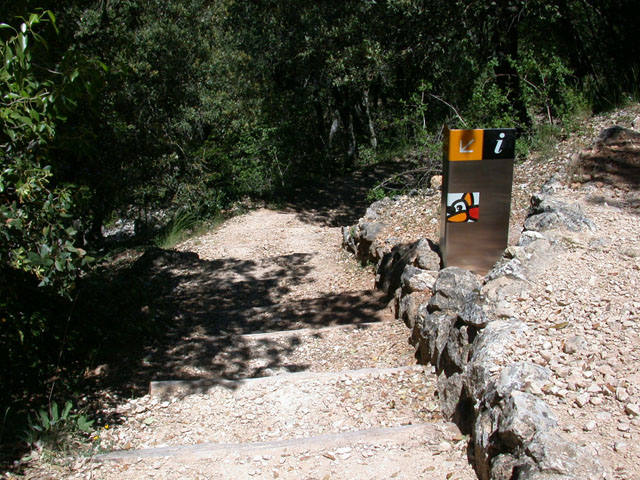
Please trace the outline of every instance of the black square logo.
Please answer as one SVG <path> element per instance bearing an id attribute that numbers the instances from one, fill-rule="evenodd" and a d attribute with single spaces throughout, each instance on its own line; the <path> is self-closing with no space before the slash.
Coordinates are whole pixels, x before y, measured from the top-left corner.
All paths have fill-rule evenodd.
<path id="1" fill-rule="evenodd" d="M 516 129 L 484 129 L 483 154 L 482 159 L 511 159 L 515 158 L 515 143 Z"/>

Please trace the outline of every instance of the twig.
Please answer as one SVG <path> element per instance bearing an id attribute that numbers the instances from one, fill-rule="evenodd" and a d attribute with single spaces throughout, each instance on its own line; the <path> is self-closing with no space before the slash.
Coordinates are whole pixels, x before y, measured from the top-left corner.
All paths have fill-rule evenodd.
<path id="1" fill-rule="evenodd" d="M 456 115 L 461 121 L 465 127 L 468 127 L 467 123 L 461 116 L 456 109 L 452 105 L 441 98 L 434 94 L 430 93 L 429 95 L 443 103 L 453 110 Z"/>

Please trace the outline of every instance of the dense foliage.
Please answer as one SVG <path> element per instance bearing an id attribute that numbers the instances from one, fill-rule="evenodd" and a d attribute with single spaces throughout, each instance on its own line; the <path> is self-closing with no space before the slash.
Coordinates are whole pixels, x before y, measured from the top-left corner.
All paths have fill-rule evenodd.
<path id="1" fill-rule="evenodd" d="M 120 216 L 137 218 L 141 227 L 160 211 L 176 218 L 201 218 L 214 215 L 238 198 L 282 193 L 368 163 L 395 156 L 410 157 L 419 163 L 438 158 L 442 126 L 516 126 L 522 131 L 524 145 L 544 126 L 560 130 L 577 110 L 607 108 L 638 92 L 640 48 L 635 36 L 640 17 L 635 0 L 502 0 L 496 1 L 376 0 L 340 1 L 134 0 L 88 1 L 18 0 L 0 3 L 0 119 L 0 308 L 4 396 L 8 401 L 34 390 L 22 383 L 27 376 L 35 386 L 59 372 L 60 352 L 69 347 L 69 339 L 96 334 L 91 328 L 81 330 L 69 299 L 77 297 L 76 282 L 93 259 L 87 253 L 100 247 L 102 226 Z"/>

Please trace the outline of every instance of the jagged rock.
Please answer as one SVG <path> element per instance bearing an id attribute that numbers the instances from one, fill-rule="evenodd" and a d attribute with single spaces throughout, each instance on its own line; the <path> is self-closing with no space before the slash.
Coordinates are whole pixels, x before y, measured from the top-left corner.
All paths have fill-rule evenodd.
<path id="1" fill-rule="evenodd" d="M 386 197 L 382 199 L 372 203 L 367 209 L 363 218 L 364 221 L 375 222 L 379 217 L 379 212 L 388 205 L 392 203 L 392 199 Z"/>
<path id="2" fill-rule="evenodd" d="M 481 283 L 479 277 L 467 270 L 457 267 L 449 267 L 440 271 L 436 279 L 434 286 L 435 293 L 429 303 L 429 307 L 430 311 L 441 310 L 456 310 L 461 308 L 469 296 L 480 290 Z"/>
<path id="3" fill-rule="evenodd" d="M 384 254 L 377 268 L 377 276 L 376 285 L 379 289 L 388 294 L 397 290 L 401 285 L 401 279 L 405 266 L 411 263 L 412 249 L 412 245 L 401 245 L 394 246 L 391 251 Z"/>
<path id="4" fill-rule="evenodd" d="M 596 458 L 563 437 L 556 432 L 540 428 L 526 447 L 526 452 L 534 461 L 540 472 L 544 474 L 564 475 L 569 478 L 584 479 L 601 479 L 604 471 Z M 530 476 L 524 478 L 535 479 L 546 478 L 539 476 Z"/>
<path id="5" fill-rule="evenodd" d="M 437 368 L 443 372 L 450 373 L 463 370 L 467 363 L 471 347 L 471 343 L 475 337 L 476 331 L 473 327 L 466 325 L 459 326 L 454 323 L 451 327 L 449 332 L 449 336 L 442 354 L 438 360 Z"/>
<path id="6" fill-rule="evenodd" d="M 523 470 L 535 468 L 534 467 L 531 461 L 528 457 L 516 456 L 507 453 L 503 453 L 493 458 L 491 462 L 491 474 L 490 476 L 491 480 L 512 480 L 514 477 L 514 473 L 523 471 Z"/>
<path id="7" fill-rule="evenodd" d="M 349 227 L 342 227 L 342 238 L 343 236 L 342 246 L 356 255 L 358 250 L 357 243 L 359 238 L 357 234 L 358 230 L 357 226 L 351 226 Z"/>
<path id="8" fill-rule="evenodd" d="M 431 313 L 427 313 L 424 309 L 420 309 L 419 318 L 421 317 L 420 323 L 422 327 L 419 332 L 420 340 L 419 348 L 424 351 L 422 353 L 432 365 L 438 365 L 443 351 L 446 347 L 451 329 L 457 320 L 457 315 L 439 311 Z"/>
<path id="9" fill-rule="evenodd" d="M 510 365 L 503 370 L 496 385 L 496 392 L 503 398 L 507 397 L 511 391 L 518 390 L 535 395 L 541 393 L 542 388 L 548 383 L 551 376 L 551 371 L 544 367 L 528 362 L 520 362 Z"/>
<path id="10" fill-rule="evenodd" d="M 601 148 L 606 147 L 610 148 L 621 147 L 626 147 L 629 145 L 636 145 L 640 144 L 640 134 L 639 132 L 616 125 L 605 129 L 602 131 L 596 140 L 596 147 Z"/>
<path id="11" fill-rule="evenodd" d="M 526 281 L 526 276 L 521 261 L 517 258 L 507 259 L 505 258 L 497 263 L 485 277 L 488 282 L 499 277 L 507 277 L 519 280 Z"/>
<path id="12" fill-rule="evenodd" d="M 425 292 L 414 292 L 404 295 L 402 295 L 399 301 L 399 309 L 398 313 L 400 318 L 404 320 L 405 324 L 412 330 L 414 326 L 418 316 L 420 306 L 426 303 L 428 296 Z"/>
<path id="13" fill-rule="evenodd" d="M 546 430 L 556 426 L 557 422 L 553 414 L 544 401 L 537 397 L 528 393 L 514 390 L 505 401 L 504 407 L 498 423 L 498 430 L 501 441 L 510 448 L 514 448 L 529 444 L 537 432 Z"/>
<path id="14" fill-rule="evenodd" d="M 443 181 L 443 179 L 442 175 L 435 175 L 431 177 L 430 182 L 430 187 L 435 190 L 437 190 L 441 189 Z"/>
<path id="15" fill-rule="evenodd" d="M 428 290 L 432 290 L 435 282 L 435 277 L 434 273 L 408 265 L 404 269 L 401 278 L 401 284 L 404 290 L 409 293 Z"/>
<path id="16" fill-rule="evenodd" d="M 427 245 L 431 250 L 431 244 L 427 239 L 423 239 L 408 245 L 395 245 L 390 252 L 384 254 L 378 266 L 377 272 L 378 276 L 377 285 L 380 289 L 388 293 L 397 289 L 401 284 L 401 278 L 405 268 L 408 265 L 415 265 L 421 254 L 423 259 L 422 264 L 428 266 L 433 263 L 426 255 L 426 251 Z M 439 265 L 439 255 L 438 257 L 438 267 Z"/>
<path id="17" fill-rule="evenodd" d="M 499 277 L 490 281 L 489 281 L 481 288 L 480 293 L 486 302 L 491 303 L 496 303 L 505 298 L 518 298 L 527 290 L 527 284 L 522 281 L 518 281 L 508 277 Z"/>
<path id="18" fill-rule="evenodd" d="M 441 259 L 439 253 L 435 250 L 436 247 L 433 243 L 426 239 L 419 239 L 416 245 L 416 256 L 415 263 L 417 267 L 426 270 L 436 271 L 440 270 L 441 264 Z"/>
<path id="19" fill-rule="evenodd" d="M 471 396 L 479 400 L 485 398 L 488 392 L 495 390 L 495 378 L 499 373 L 493 370 L 495 365 L 500 365 L 506 348 L 516 338 L 525 334 L 528 328 L 523 322 L 512 320 L 496 320 L 489 323 L 480 333 L 475 340 L 472 346 L 470 360 L 466 370 L 467 374 L 467 385 Z"/>
<path id="20" fill-rule="evenodd" d="M 479 295 L 471 295 L 464 304 L 458 314 L 461 321 L 468 325 L 478 328 L 484 328 L 492 319 L 488 310 L 488 305 L 481 300 Z"/>
<path id="21" fill-rule="evenodd" d="M 491 458 L 495 455 L 494 450 L 494 435 L 497 429 L 497 420 L 499 417 L 499 410 L 496 408 L 489 408 L 480 411 L 473 425 L 472 437 L 473 443 L 473 452 L 475 463 L 475 467 L 479 477 L 482 480 L 489 480 L 491 477 Z"/>
<path id="22" fill-rule="evenodd" d="M 563 226 L 572 231 L 581 231 L 587 228 L 592 231 L 595 230 L 595 226 L 584 214 L 579 205 L 575 204 L 571 205 L 543 194 L 532 195 L 532 202 L 531 215 L 526 220 L 524 226 L 526 230 L 543 231 Z"/>
<path id="23" fill-rule="evenodd" d="M 526 230 L 521 233 L 518 242 L 518 246 L 526 247 L 527 246 L 538 240 L 542 240 L 546 238 L 545 236 L 537 231 L 533 230 Z"/>
<path id="24" fill-rule="evenodd" d="M 361 239 L 371 243 L 372 243 L 386 226 L 382 223 L 375 222 L 373 223 L 364 223 L 360 225 L 360 237 Z"/>
<path id="25" fill-rule="evenodd" d="M 448 376 L 443 372 L 438 377 L 437 383 L 438 387 L 438 393 L 439 403 L 442 415 L 446 418 L 452 418 L 459 406 L 464 382 L 464 375 L 458 372 Z"/>

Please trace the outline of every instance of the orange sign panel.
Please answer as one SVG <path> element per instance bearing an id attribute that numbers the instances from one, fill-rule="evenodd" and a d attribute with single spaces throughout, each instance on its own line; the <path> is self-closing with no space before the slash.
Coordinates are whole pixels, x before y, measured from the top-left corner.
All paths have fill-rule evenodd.
<path id="1" fill-rule="evenodd" d="M 482 160 L 483 151 L 484 129 L 457 130 L 449 130 L 449 136 L 448 155 L 449 161 L 475 161 Z"/>

